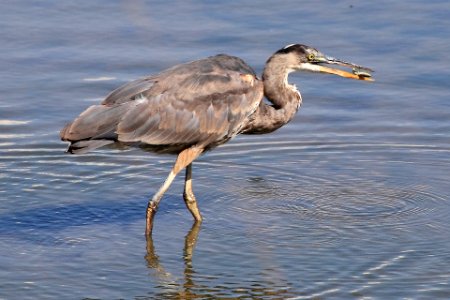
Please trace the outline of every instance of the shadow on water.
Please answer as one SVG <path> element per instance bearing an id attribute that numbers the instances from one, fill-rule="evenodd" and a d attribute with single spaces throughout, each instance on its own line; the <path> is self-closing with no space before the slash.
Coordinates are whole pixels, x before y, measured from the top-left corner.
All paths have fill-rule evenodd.
<path id="1" fill-rule="evenodd" d="M 55 232 L 61 231 L 70 227 L 86 226 L 86 225 L 110 223 L 127 224 L 140 218 L 142 218 L 145 204 L 145 201 L 136 201 L 138 200 L 124 203 L 105 202 L 85 204 L 75 204 L 63 206 L 51 206 L 28 210 L 7 214 L 0 215 L 0 235 L 5 236 L 9 235 L 33 241 L 38 243 L 53 244 L 57 242 L 56 238 L 51 238 Z"/>
<path id="2" fill-rule="evenodd" d="M 12 213 L 0 214 L 0 236 L 9 236 L 26 240 L 35 243 L 47 245 L 54 245 L 64 242 L 57 238 L 55 234 L 69 228 L 93 225 L 110 224 L 126 225 L 142 219 L 144 223 L 145 211 L 147 203 L 146 199 L 139 199 L 128 201 L 106 201 L 91 203 L 83 203 L 61 206 L 50 206 L 30 209 Z M 170 204 L 174 201 L 169 200 L 165 205 L 164 211 L 168 212 L 178 208 L 176 204 Z"/>

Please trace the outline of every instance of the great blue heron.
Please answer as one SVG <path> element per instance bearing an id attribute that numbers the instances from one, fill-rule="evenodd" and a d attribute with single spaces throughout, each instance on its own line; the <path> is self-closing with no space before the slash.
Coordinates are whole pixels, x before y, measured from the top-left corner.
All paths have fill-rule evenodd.
<path id="1" fill-rule="evenodd" d="M 253 69 L 237 57 L 222 54 L 175 66 L 160 73 L 132 81 L 111 92 L 100 105 L 90 106 L 71 123 L 67 124 L 60 132 L 61 140 L 71 142 L 67 152 L 78 154 L 112 143 L 119 143 L 139 147 L 159 153 L 178 154 L 176 162 L 164 183 L 148 203 L 146 217 L 146 234 L 150 236 L 153 226 L 153 219 L 162 197 L 176 176 L 182 169 L 186 168 L 184 192 L 183 197 L 187 207 L 197 223 L 202 220 L 192 188 L 192 163 L 201 154 L 226 142 L 238 134 L 262 134 L 274 131 L 290 121 L 298 110 L 302 102 L 301 95 L 294 85 L 290 85 L 287 80 L 289 73 L 296 71 L 307 71 L 329 73 L 360 80 L 371 80 L 370 69 L 329 57 L 309 46 L 298 44 L 291 44 L 277 51 L 267 60 L 261 79 L 257 77 Z M 323 66 L 323 64 L 331 64 L 354 68 L 352 73 L 339 69 Z M 270 103 L 263 101 L 264 96 Z"/>

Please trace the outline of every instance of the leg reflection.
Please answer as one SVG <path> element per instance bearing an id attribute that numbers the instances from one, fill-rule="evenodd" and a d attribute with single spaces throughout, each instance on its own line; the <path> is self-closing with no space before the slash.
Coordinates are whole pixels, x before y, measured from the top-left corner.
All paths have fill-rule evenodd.
<path id="1" fill-rule="evenodd" d="M 145 259 L 147 262 L 147 266 L 152 269 L 156 270 L 156 276 L 161 279 L 170 279 L 170 273 L 166 272 L 162 266 L 159 261 L 159 258 L 155 251 L 152 235 L 146 235 L 146 252 Z"/>
<path id="2" fill-rule="evenodd" d="M 222 270 L 212 269 L 211 281 L 207 281 L 207 277 L 197 273 L 194 269 L 192 261 L 194 251 L 200 230 L 201 222 L 195 222 L 185 238 L 183 254 L 184 268 L 182 276 L 176 274 L 172 275 L 163 268 L 155 251 L 153 240 L 151 235 L 147 235 L 147 253 L 145 257 L 148 267 L 152 269 L 152 282 L 153 286 L 149 298 L 142 299 L 178 299 L 180 300 L 207 299 L 280 299 L 295 298 L 296 294 L 291 292 L 293 283 L 280 277 L 284 275 L 273 271 L 281 268 L 269 261 L 269 265 L 260 268 L 268 277 L 243 280 L 239 275 L 234 274 L 221 278 Z M 261 259 L 265 262 L 267 256 L 266 252 Z M 224 281 L 220 283 L 215 283 L 216 279 Z M 196 262 L 201 264 L 201 261 Z"/>
<path id="3" fill-rule="evenodd" d="M 183 286 L 185 290 L 185 294 L 190 294 L 189 290 L 194 287 L 194 283 L 191 276 L 195 273 L 193 269 L 192 262 L 192 258 L 194 250 L 198 237 L 199 231 L 200 233 L 201 222 L 195 222 L 185 238 L 185 241 L 183 253 L 184 265 L 185 265 L 184 274 L 185 280 Z M 166 272 L 164 268 L 161 264 L 158 256 L 155 251 L 152 235 L 146 235 L 146 253 L 145 258 L 148 267 L 156 271 L 156 274 L 159 279 L 163 279 L 163 281 L 170 281 L 171 277 L 170 273 Z"/>
<path id="4" fill-rule="evenodd" d="M 198 222 L 194 222 L 194 223 L 190 230 L 186 236 L 185 238 L 184 257 L 185 263 L 187 263 L 191 264 L 191 260 L 193 255 L 193 251 L 195 247 L 200 229 L 202 223 Z"/>
<path id="5" fill-rule="evenodd" d="M 186 296 L 193 296 L 192 289 L 195 288 L 195 284 L 193 280 L 193 277 L 195 273 L 192 263 L 192 258 L 194 250 L 197 240 L 201 225 L 200 226 L 201 222 L 195 221 L 191 229 L 185 238 L 184 255 L 184 263 L 185 267 L 184 272 L 184 276 L 185 278 L 183 288 L 184 286 L 184 291 Z"/>

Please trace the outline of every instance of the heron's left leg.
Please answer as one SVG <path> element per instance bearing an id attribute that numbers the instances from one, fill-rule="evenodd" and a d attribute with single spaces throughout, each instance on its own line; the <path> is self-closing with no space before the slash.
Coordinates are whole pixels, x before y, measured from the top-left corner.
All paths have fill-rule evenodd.
<path id="1" fill-rule="evenodd" d="M 190 211 L 196 222 L 200 222 L 202 221 L 202 217 L 198 208 L 197 202 L 194 194 L 192 190 L 192 163 L 186 167 L 185 184 L 184 189 L 184 193 L 183 195 L 185 203 L 189 211 Z"/>
<path id="2" fill-rule="evenodd" d="M 174 172 L 174 169 L 172 169 L 165 181 L 158 191 L 152 198 L 148 203 L 147 207 L 146 218 L 146 236 L 151 235 L 153 226 L 153 219 L 158 207 L 160 201 L 163 195 L 167 190 L 176 176 L 178 172 Z"/>
<path id="3" fill-rule="evenodd" d="M 171 171 L 163 184 L 158 191 L 152 198 L 149 202 L 147 206 L 146 221 L 146 235 L 151 235 L 153 227 L 153 219 L 158 207 L 160 201 L 162 197 L 167 190 L 178 173 L 184 168 L 191 164 L 202 152 L 204 148 L 191 147 L 180 152 L 174 165 Z"/>

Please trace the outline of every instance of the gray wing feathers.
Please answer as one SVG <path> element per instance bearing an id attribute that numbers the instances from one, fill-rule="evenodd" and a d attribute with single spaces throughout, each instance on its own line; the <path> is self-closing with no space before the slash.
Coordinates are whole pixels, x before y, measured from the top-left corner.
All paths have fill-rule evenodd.
<path id="1" fill-rule="evenodd" d="M 125 142 L 135 142 L 139 141 L 148 144 L 157 145 L 186 143 L 187 144 L 193 144 L 201 141 L 205 141 L 214 136 L 215 138 L 231 134 L 229 126 L 228 119 L 235 119 L 229 116 L 228 104 L 226 101 L 213 105 L 212 102 L 205 102 L 195 103 L 182 109 L 176 108 L 169 99 L 164 99 L 167 101 L 153 101 L 153 99 L 147 99 L 127 112 L 124 117 L 119 123 L 117 128 L 118 140 Z"/>
<path id="2" fill-rule="evenodd" d="M 94 149 L 110 144 L 111 144 L 115 142 L 111 140 L 80 140 L 82 141 L 73 142 L 68 149 L 67 152 L 74 154 L 82 154 L 88 152 L 93 149 Z"/>
<path id="3" fill-rule="evenodd" d="M 101 104 L 106 105 L 115 105 L 119 104 L 133 100 L 136 96 L 151 88 L 155 83 L 155 77 L 146 77 L 144 78 L 138 79 L 128 83 L 110 93 L 104 100 Z"/>
<path id="4" fill-rule="evenodd" d="M 83 140 L 106 139 L 129 143 L 138 142 L 153 145 L 171 145 L 176 144 L 189 146 L 196 145 L 220 144 L 237 134 L 244 124 L 249 115 L 255 111 L 263 96 L 263 90 L 262 83 L 255 78 L 253 70 L 240 59 L 223 55 L 213 57 L 174 67 L 158 75 L 137 80 L 115 90 L 99 105 L 91 106 L 70 124 L 61 131 L 61 139 L 76 142 Z M 243 79 L 242 74 L 250 74 L 254 80 Z"/>
<path id="5" fill-rule="evenodd" d="M 91 106 L 77 117 L 73 122 L 67 125 L 61 132 L 61 139 L 69 141 L 75 141 L 89 139 L 114 139 L 116 135 L 115 130 L 119 121 L 127 110 L 129 105 L 125 103 L 120 105 L 110 107 L 102 105 Z"/>

